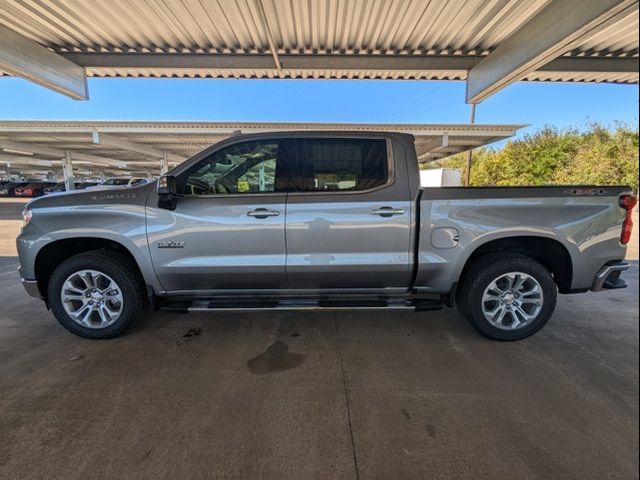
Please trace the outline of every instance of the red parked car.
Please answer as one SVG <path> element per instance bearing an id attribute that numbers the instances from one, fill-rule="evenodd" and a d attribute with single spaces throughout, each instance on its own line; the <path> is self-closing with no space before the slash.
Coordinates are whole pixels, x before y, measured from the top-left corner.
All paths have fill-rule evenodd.
<path id="1" fill-rule="evenodd" d="M 39 197 L 44 195 L 44 189 L 54 184 L 47 182 L 39 182 L 37 183 L 30 183 L 19 187 L 15 189 L 15 195 L 19 197 Z"/>

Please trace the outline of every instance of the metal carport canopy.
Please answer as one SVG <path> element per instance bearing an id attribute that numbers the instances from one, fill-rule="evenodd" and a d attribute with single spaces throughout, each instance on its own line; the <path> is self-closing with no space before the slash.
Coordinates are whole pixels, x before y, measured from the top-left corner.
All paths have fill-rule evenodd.
<path id="1" fill-rule="evenodd" d="M 544 81 L 638 83 L 638 0 L 402 0 L 374 2 L 367 0 L 236 0 L 198 1 L 115 0 L 108 2 L 88 2 L 84 0 L 0 0 L 0 73 L 21 76 L 77 99 L 88 99 L 85 76 L 114 77 L 304 78 L 403 79 L 467 80 L 467 102 L 476 103 L 517 80 Z"/>
<path id="2" fill-rule="evenodd" d="M 76 169 L 112 174 L 117 173 L 144 172 L 156 175 L 164 168 L 170 168 L 207 147 L 233 135 L 248 133 L 284 131 L 326 131 L 397 132 L 414 134 L 420 162 L 428 162 L 449 156 L 514 136 L 523 125 L 463 125 L 451 124 L 446 125 L 298 123 L 245 123 L 182 122 L 62 121 L 0 121 L 0 169 L 8 165 L 21 171 L 44 170 L 55 171 L 62 168 L 62 161 L 68 152 Z"/>

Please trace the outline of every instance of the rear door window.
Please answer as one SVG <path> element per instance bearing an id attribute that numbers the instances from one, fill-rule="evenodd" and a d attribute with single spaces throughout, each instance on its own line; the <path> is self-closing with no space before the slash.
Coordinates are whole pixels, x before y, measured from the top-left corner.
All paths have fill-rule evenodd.
<path id="1" fill-rule="evenodd" d="M 291 190 L 299 192 L 345 192 L 364 191 L 385 185 L 388 181 L 389 177 L 386 141 L 382 139 L 327 139 L 302 138 L 295 141 L 296 172 L 291 179 Z"/>

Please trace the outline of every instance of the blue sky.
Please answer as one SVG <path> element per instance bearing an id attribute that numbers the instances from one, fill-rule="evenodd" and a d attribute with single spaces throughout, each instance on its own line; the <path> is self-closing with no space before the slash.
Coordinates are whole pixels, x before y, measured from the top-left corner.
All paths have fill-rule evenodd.
<path id="1" fill-rule="evenodd" d="M 0 119 L 97 120 L 265 121 L 318 122 L 411 123 L 467 123 L 469 116 L 469 106 L 464 103 L 465 86 L 463 82 L 408 81 L 286 80 L 147 79 L 89 79 L 90 101 L 81 103 L 18 78 L 0 78 Z M 476 123 L 516 123 L 531 124 L 530 132 L 546 124 L 562 127 L 596 121 L 609 124 L 617 120 L 638 124 L 638 85 L 531 83 L 516 83 L 494 95 L 477 107 Z"/>

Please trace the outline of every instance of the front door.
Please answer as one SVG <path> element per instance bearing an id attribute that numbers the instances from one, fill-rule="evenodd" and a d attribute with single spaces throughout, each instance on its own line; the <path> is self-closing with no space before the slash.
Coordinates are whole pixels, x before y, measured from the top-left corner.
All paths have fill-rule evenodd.
<path id="1" fill-rule="evenodd" d="M 147 228 L 150 251 L 156 273 L 164 288 L 169 291 L 242 290 L 286 288 L 285 259 L 285 212 L 287 173 L 281 157 L 283 139 L 245 141 L 230 145 L 214 152 L 175 178 L 179 194 L 176 209 L 172 211 L 159 208 L 149 201 Z"/>
<path id="2" fill-rule="evenodd" d="M 287 200 L 286 230 L 287 240 L 287 276 L 291 288 L 318 291 L 336 290 L 345 293 L 350 289 L 354 294 L 363 289 L 384 292 L 406 291 L 411 279 L 411 204 L 406 183 L 396 181 L 390 144 L 383 138 L 325 138 L 301 137 L 295 141 L 292 155 L 295 159 L 291 181 L 291 191 Z M 407 178 L 403 170 L 398 178 Z M 399 158 L 405 152 L 395 152 Z M 403 156 L 398 163 L 402 165 Z"/>

